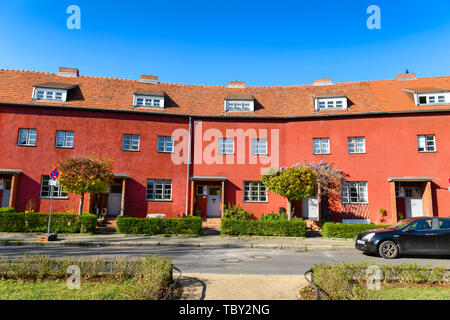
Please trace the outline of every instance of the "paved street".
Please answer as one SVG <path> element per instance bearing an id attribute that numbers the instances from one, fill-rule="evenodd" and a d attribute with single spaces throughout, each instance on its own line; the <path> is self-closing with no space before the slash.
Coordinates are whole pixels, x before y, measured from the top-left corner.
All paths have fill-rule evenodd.
<path id="1" fill-rule="evenodd" d="M 312 265 L 320 263 L 331 263 L 335 261 L 372 261 L 376 263 L 393 263 L 397 264 L 406 263 L 418 263 L 424 265 L 445 266 L 450 269 L 450 257 L 426 257 L 410 256 L 392 260 L 385 260 L 378 257 L 367 256 L 355 250 L 298 252 L 292 251 L 237 248 L 214 248 L 150 247 L 77 247 L 62 246 L 58 247 L 14 246 L 0 247 L 0 255 L 5 255 L 9 257 L 18 257 L 27 254 L 40 254 L 54 256 L 64 256 L 85 257 L 102 256 L 110 258 L 118 256 L 125 256 L 132 257 L 157 255 L 166 256 L 172 258 L 175 266 L 179 268 L 185 273 L 234 274 L 257 274 L 280 275 L 303 275 Z"/>

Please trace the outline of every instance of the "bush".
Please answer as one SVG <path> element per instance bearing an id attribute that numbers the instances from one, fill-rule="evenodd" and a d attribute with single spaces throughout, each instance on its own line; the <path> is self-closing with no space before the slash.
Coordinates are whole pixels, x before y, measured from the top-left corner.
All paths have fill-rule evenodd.
<path id="1" fill-rule="evenodd" d="M 365 224 L 349 224 L 339 223 L 325 222 L 322 227 L 322 233 L 321 231 L 322 236 L 332 238 L 354 238 L 360 233 L 365 231 L 374 229 L 388 227 L 383 225 Z"/>
<path id="2" fill-rule="evenodd" d="M 245 235 L 280 236 L 305 237 L 306 233 L 306 224 L 303 220 L 299 219 L 286 220 L 272 221 L 248 220 L 243 220 L 227 219 L 223 218 L 221 224 L 221 235 L 232 235 L 236 236 Z"/>
<path id="3" fill-rule="evenodd" d="M 287 218 L 286 214 L 282 213 L 278 214 L 271 213 L 269 214 L 265 214 L 261 215 L 261 221 L 282 221 L 287 220 Z"/>
<path id="4" fill-rule="evenodd" d="M 43 233 L 48 231 L 48 222 L 49 214 L 41 213 L 0 213 L 0 232 L 30 232 Z M 88 213 L 82 214 L 81 223 L 77 214 L 61 213 L 53 213 L 52 215 L 50 232 L 55 233 L 69 233 L 92 232 L 96 231 L 96 216 Z"/>
<path id="5" fill-rule="evenodd" d="M 198 236 L 202 235 L 202 219 L 199 217 L 194 217 L 191 216 L 183 218 L 169 218 L 165 219 L 159 218 L 141 218 L 119 217 L 117 221 L 117 232 L 124 234 L 146 234 L 150 235 L 157 234 L 185 234 Z"/>
<path id="6" fill-rule="evenodd" d="M 391 264 L 381 265 L 377 265 L 367 262 L 358 262 L 356 263 L 336 263 L 332 265 L 321 264 L 313 266 L 314 276 L 314 281 L 325 293 L 331 300 L 362 300 L 371 299 L 372 292 L 367 288 L 368 270 L 369 267 L 378 267 L 380 270 L 380 279 L 381 284 L 391 283 L 402 284 L 417 284 L 440 285 L 448 282 L 446 271 L 444 268 L 438 267 L 425 266 L 416 264 L 407 264 L 397 265 Z"/>
<path id="7" fill-rule="evenodd" d="M 2 207 L 4 208 L 0 208 L 0 213 L 14 213 L 15 211 L 15 209 L 11 207 Z"/>
<path id="8" fill-rule="evenodd" d="M 245 220 L 250 220 L 254 218 L 253 214 L 245 210 L 240 206 L 236 205 L 227 204 L 224 209 L 223 219 L 224 218 L 228 219 Z"/>

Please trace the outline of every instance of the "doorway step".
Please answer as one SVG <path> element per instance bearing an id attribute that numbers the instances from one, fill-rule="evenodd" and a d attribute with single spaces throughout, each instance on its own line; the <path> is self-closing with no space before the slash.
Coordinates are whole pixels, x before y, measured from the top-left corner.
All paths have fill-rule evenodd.
<path id="1" fill-rule="evenodd" d="M 205 218 L 207 219 L 203 219 L 202 226 L 203 228 L 207 228 L 220 229 L 221 223 L 221 218 Z"/>
<path id="2" fill-rule="evenodd" d="M 116 233 L 116 226 L 117 218 L 112 218 L 106 217 L 104 221 L 98 225 L 97 229 L 97 233 L 100 234 L 112 234 Z"/>

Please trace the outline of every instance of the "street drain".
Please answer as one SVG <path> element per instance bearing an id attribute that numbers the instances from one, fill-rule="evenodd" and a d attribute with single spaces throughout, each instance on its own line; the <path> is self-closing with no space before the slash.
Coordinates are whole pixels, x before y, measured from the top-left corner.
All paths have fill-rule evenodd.
<path id="1" fill-rule="evenodd" d="M 221 260 L 227 263 L 238 263 L 243 262 L 243 260 L 235 258 L 229 258 L 227 259 L 226 259 Z"/>
<path id="2" fill-rule="evenodd" d="M 258 255 L 254 255 L 256 256 L 251 256 L 252 259 L 260 260 L 264 260 L 271 259 L 271 257 L 270 256 Z"/>

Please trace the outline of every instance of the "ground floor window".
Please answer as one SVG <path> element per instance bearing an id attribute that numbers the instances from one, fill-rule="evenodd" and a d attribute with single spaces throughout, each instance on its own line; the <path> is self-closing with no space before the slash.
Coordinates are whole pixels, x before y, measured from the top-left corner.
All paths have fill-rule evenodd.
<path id="1" fill-rule="evenodd" d="M 46 175 L 43 175 L 41 179 L 41 198 L 50 198 L 51 196 L 51 186 L 48 184 L 51 180 L 50 176 Z M 67 193 L 63 191 L 63 189 L 59 186 L 54 186 L 53 189 L 53 197 L 56 198 L 67 198 Z"/>
<path id="2" fill-rule="evenodd" d="M 342 203 L 346 204 L 351 203 L 368 203 L 368 197 L 367 182 L 344 182 L 341 187 L 341 193 Z"/>
<path id="3" fill-rule="evenodd" d="M 244 184 L 244 202 L 267 202 L 267 191 L 266 186 L 259 181 L 245 181 Z"/>
<path id="4" fill-rule="evenodd" d="M 150 179 L 147 182 L 146 199 L 150 201 L 168 201 L 172 200 L 172 180 Z"/>

